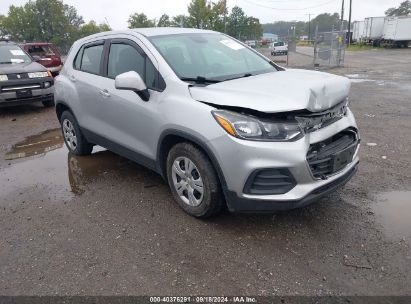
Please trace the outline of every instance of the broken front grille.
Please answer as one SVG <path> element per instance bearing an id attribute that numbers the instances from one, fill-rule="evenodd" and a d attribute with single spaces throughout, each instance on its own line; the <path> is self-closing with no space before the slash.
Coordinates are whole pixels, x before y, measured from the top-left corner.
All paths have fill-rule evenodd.
<path id="1" fill-rule="evenodd" d="M 326 177 L 344 169 L 349 163 L 351 163 L 359 142 L 357 131 L 353 129 L 349 129 L 339 133 L 336 135 L 324 141 L 317 143 L 311 145 L 307 155 L 307 161 L 310 167 L 312 173 L 315 178 L 326 178 Z"/>
<path id="2" fill-rule="evenodd" d="M 295 118 L 298 122 L 300 126 L 305 132 L 305 133 L 309 133 L 325 127 L 343 118 L 347 114 L 348 100 L 344 100 L 344 101 L 331 108 L 327 110 L 322 112 L 296 116 Z"/>

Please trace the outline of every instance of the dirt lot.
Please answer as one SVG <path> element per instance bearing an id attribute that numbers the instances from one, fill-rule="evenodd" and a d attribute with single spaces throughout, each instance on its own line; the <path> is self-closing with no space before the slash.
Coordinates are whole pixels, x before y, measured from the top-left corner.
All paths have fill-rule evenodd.
<path id="1" fill-rule="evenodd" d="M 77 157 L 70 155 L 62 143 L 54 110 L 34 105 L 0 110 L 0 295 L 190 295 L 195 294 L 220 295 L 411 295 L 411 102 L 411 49 L 347 53 L 346 68 L 330 71 L 352 78 L 351 106 L 356 115 L 362 136 L 361 161 L 359 173 L 350 183 L 333 195 L 305 209 L 268 215 L 243 215 L 226 213 L 206 221 L 194 219 L 182 212 L 172 200 L 168 187 L 158 175 L 100 148 L 91 157 Z"/>

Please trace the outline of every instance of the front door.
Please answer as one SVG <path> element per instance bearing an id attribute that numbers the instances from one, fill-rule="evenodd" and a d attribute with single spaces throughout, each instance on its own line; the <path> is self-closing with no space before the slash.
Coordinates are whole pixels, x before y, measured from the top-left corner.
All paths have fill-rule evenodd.
<path id="1" fill-rule="evenodd" d="M 151 61 L 139 46 L 133 41 L 126 39 L 114 39 L 108 44 L 109 50 L 106 56 L 106 68 L 104 82 L 102 89 L 106 95 L 103 103 L 103 107 L 107 122 L 107 126 L 105 129 L 105 135 L 109 141 L 116 143 L 131 151 L 136 152 L 142 156 L 151 159 L 155 159 L 155 153 L 152 146 L 154 129 L 158 128 L 156 121 L 158 118 L 158 104 L 161 94 L 158 84 L 159 74 Z M 130 71 L 136 71 L 145 81 L 150 93 L 150 97 L 149 101 L 143 101 L 134 91 L 120 90 L 115 89 L 115 76 Z"/>

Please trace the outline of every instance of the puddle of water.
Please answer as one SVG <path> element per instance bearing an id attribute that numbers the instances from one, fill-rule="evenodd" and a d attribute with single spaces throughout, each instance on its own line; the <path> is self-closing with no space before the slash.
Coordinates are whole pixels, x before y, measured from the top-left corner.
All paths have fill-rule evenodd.
<path id="1" fill-rule="evenodd" d="M 360 76 L 360 74 L 346 74 L 345 76 L 349 78 L 359 78 Z"/>
<path id="2" fill-rule="evenodd" d="M 0 171 L 0 196 L 5 198 L 14 199 L 18 193 L 26 193 L 35 190 L 39 190 L 51 197 L 61 200 L 69 200 L 75 196 L 71 189 L 69 181 L 67 157 L 68 151 L 65 147 L 58 149 L 43 153 L 39 156 L 26 159 L 26 160 L 14 163 Z"/>
<path id="3" fill-rule="evenodd" d="M 406 238 L 411 238 L 411 191 L 396 191 L 392 192 L 383 193 L 377 196 L 377 203 L 372 206 L 378 220 L 384 228 L 387 235 L 396 239 L 405 237 Z"/>
<path id="4" fill-rule="evenodd" d="M 60 129 L 52 129 L 54 130 L 49 130 L 40 134 L 29 137 L 23 141 L 13 146 L 12 150 L 6 154 L 5 159 L 10 160 L 25 158 L 38 155 L 39 156 L 44 155 L 49 152 L 60 148 L 63 146 L 64 142 L 61 131 Z"/>
<path id="5" fill-rule="evenodd" d="M 70 200 L 77 194 L 84 192 L 84 185 L 92 178 L 110 171 L 116 171 L 122 169 L 127 169 L 132 163 L 125 159 L 100 147 L 95 147 L 93 155 L 89 156 L 81 157 L 70 154 L 64 144 L 60 129 L 55 129 L 30 137 L 15 145 L 5 158 L 9 160 L 15 160 L 10 165 L 0 170 L 0 196 L 5 198 L 8 197 L 12 199 L 19 193 L 29 192 L 35 189 L 39 189 L 53 199 L 62 200 Z M 131 166 L 129 173 L 135 173 L 139 171 L 135 166 Z"/>
<path id="6" fill-rule="evenodd" d="M 368 80 L 367 75 L 363 74 L 345 74 L 345 76 L 349 78 L 352 83 L 356 83 L 371 82 L 375 82 L 376 80 L 369 79 Z"/>
<path id="7" fill-rule="evenodd" d="M 80 194 L 84 192 L 84 185 L 88 183 L 94 177 L 108 173 L 106 172 L 118 171 L 131 166 L 129 173 L 133 173 L 133 163 L 130 161 L 100 147 L 95 147 L 94 150 L 98 150 L 91 155 L 92 156 L 79 157 L 69 153 L 67 154 L 68 174 L 70 184 L 72 192 L 76 194 Z"/>
<path id="8" fill-rule="evenodd" d="M 353 83 L 357 83 L 370 82 L 375 82 L 375 80 L 368 79 L 364 79 L 359 78 L 355 79 L 351 79 L 349 80 Z"/>

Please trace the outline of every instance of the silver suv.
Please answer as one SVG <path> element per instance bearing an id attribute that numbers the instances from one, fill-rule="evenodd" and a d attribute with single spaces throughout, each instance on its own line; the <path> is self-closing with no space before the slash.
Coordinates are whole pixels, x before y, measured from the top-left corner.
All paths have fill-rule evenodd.
<path id="1" fill-rule="evenodd" d="M 77 41 L 72 48 L 61 73 L 56 79 L 55 92 L 56 110 L 68 149 L 78 155 L 90 155 L 94 145 L 99 145 L 154 170 L 166 180 L 177 203 L 188 213 L 196 217 L 209 217 L 226 205 L 230 211 L 245 212 L 265 212 L 302 207 L 333 191 L 350 180 L 356 171 L 358 163 L 359 135 L 354 117 L 348 106 L 349 80 L 343 77 L 313 71 L 284 69 L 245 45 L 223 34 L 211 31 L 174 28 L 153 28 L 101 33 Z"/>

